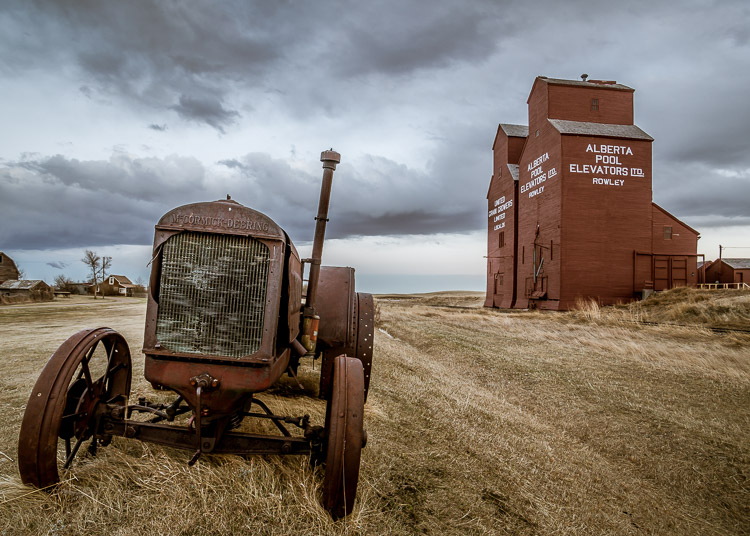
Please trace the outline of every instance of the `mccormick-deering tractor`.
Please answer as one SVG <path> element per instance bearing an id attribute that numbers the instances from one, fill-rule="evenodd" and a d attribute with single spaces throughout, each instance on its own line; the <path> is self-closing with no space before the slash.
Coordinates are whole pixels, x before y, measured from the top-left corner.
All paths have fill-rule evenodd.
<path id="1" fill-rule="evenodd" d="M 324 171 L 311 259 L 301 259 L 287 234 L 270 218 L 231 199 L 183 205 L 167 213 L 156 223 L 144 339 L 145 377 L 155 389 L 173 391 L 175 400 L 156 404 L 141 396 L 135 404 L 130 400 L 131 360 L 128 344 L 120 333 L 105 327 L 80 331 L 65 341 L 49 359 L 33 389 L 23 419 L 19 441 L 19 469 L 24 482 L 44 489 L 59 482 L 61 469 L 67 471 L 83 444 L 91 454 L 117 436 L 192 450 L 191 465 L 203 454 L 300 454 L 310 456 L 311 462 L 325 466 L 322 496 L 323 507 L 336 519 L 351 513 L 358 480 L 361 448 L 367 443 L 362 418 L 371 372 L 374 319 L 372 295 L 355 292 L 353 268 L 320 266 L 333 174 L 341 155 L 329 149 L 321 154 Z M 320 359 L 320 397 L 327 401 L 324 426 L 311 424 L 309 416 L 276 415 L 255 395 L 272 387 L 285 372 L 295 380 L 300 357 Z M 236 431 L 245 418 L 268 419 L 279 434 L 259 434 Z M 307 291 L 303 292 L 304 263 L 309 265 Z"/>

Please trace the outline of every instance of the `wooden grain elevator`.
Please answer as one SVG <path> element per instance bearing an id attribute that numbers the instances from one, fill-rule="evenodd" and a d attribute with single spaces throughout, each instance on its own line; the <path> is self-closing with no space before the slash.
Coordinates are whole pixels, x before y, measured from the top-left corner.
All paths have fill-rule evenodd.
<path id="1" fill-rule="evenodd" d="M 593 299 L 603 305 L 629 301 L 648 289 L 661 290 L 678 286 L 696 286 L 698 232 L 652 202 L 652 138 L 633 123 L 633 89 L 613 81 L 556 79 L 536 77 L 528 99 L 528 126 L 500 124 L 493 145 L 493 172 L 488 191 L 488 245 L 486 307 L 568 310 L 580 299 Z"/>

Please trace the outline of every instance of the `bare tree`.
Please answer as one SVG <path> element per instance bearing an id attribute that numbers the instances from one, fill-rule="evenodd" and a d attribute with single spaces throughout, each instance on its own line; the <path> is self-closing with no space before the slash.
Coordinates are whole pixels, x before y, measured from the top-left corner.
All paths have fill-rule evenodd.
<path id="1" fill-rule="evenodd" d="M 94 286 L 94 298 L 96 299 L 100 281 L 103 281 L 106 277 L 107 272 L 111 266 L 111 257 L 100 257 L 96 252 L 89 250 L 85 250 L 84 257 L 80 260 L 91 269 L 92 283 Z"/>
<path id="2" fill-rule="evenodd" d="M 60 274 L 55 277 L 54 282 L 55 287 L 59 290 L 68 292 L 72 292 L 74 289 L 73 281 L 67 277 L 63 274 Z"/>
<path id="3" fill-rule="evenodd" d="M 143 293 L 146 292 L 146 284 L 144 279 L 141 275 L 136 279 L 135 284 L 136 286 L 135 291 L 139 293 Z"/>

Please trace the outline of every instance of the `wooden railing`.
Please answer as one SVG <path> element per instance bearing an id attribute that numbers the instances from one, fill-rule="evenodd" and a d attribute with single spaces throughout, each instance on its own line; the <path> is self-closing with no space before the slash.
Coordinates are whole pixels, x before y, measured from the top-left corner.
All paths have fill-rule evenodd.
<path id="1" fill-rule="evenodd" d="M 750 286 L 748 283 L 740 282 L 734 283 L 709 283 L 699 284 L 697 288 L 701 289 L 714 290 L 727 289 L 746 290 L 750 290 Z"/>

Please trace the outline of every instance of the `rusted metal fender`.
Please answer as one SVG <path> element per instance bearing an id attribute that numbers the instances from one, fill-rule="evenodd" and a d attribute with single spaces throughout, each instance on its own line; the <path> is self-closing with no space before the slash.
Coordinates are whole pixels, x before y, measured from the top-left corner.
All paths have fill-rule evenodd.
<path id="1" fill-rule="evenodd" d="M 374 323 L 374 301 L 371 294 L 355 293 L 354 269 L 349 267 L 321 267 L 316 312 L 320 317 L 320 326 L 318 334 L 318 342 L 323 358 L 322 362 L 319 394 L 320 398 L 329 399 L 333 370 L 333 359 L 342 354 L 355 357 L 361 361 L 364 369 L 365 399 L 368 395 L 372 364 Z"/>
<path id="2" fill-rule="evenodd" d="M 356 303 L 354 288 L 354 269 L 350 267 L 339 267 L 321 266 L 316 307 L 316 312 L 320 317 L 320 325 L 318 335 L 319 341 L 330 347 L 340 346 L 349 347 L 355 340 L 356 335 L 355 314 Z"/>

